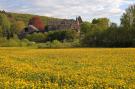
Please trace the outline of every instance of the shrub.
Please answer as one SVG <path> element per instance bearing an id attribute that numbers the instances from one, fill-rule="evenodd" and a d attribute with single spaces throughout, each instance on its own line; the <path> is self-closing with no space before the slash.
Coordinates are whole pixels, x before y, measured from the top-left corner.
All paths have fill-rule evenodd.
<path id="1" fill-rule="evenodd" d="M 67 42 L 61 42 L 57 40 L 55 40 L 51 42 L 42 43 L 38 44 L 38 48 L 68 48 L 72 47 L 71 43 Z"/>
<path id="2" fill-rule="evenodd" d="M 32 47 L 37 45 L 33 42 L 31 42 L 26 39 L 20 40 L 16 38 L 14 38 L 7 40 L 6 38 L 2 38 L 1 36 L 0 41 L 0 47 L 28 47 L 28 46 Z"/>
<path id="3" fill-rule="evenodd" d="M 28 41 L 39 42 L 45 42 L 47 38 L 47 34 L 45 33 L 34 33 L 32 34 L 28 34 L 26 37 L 26 39 L 30 40 Z"/>
<path id="4" fill-rule="evenodd" d="M 49 42 L 45 42 L 47 43 L 39 43 L 37 47 L 40 48 L 51 48 L 51 43 Z"/>
<path id="5" fill-rule="evenodd" d="M 64 40 L 71 41 L 73 41 L 76 37 L 77 39 L 77 33 L 73 30 L 58 30 L 56 31 L 52 31 L 48 32 L 48 41 L 58 40 L 63 42 Z"/>
<path id="6" fill-rule="evenodd" d="M 80 47 L 81 45 L 80 46 L 80 41 L 81 40 L 78 39 L 74 40 L 72 43 L 71 41 L 72 47 Z"/>
<path id="7" fill-rule="evenodd" d="M 60 41 L 56 40 L 55 40 L 51 43 L 51 47 L 54 48 L 58 48 L 62 47 L 62 43 Z"/>

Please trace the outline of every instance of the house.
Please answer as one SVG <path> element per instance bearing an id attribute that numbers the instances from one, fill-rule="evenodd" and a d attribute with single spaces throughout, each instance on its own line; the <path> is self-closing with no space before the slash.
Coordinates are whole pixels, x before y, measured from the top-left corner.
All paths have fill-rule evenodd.
<path id="1" fill-rule="evenodd" d="M 82 23 L 82 20 L 80 16 L 75 19 L 77 20 L 70 19 L 69 21 L 68 19 L 56 20 L 49 21 L 47 26 L 46 27 L 44 31 L 44 26 L 42 22 L 41 22 L 39 17 L 35 16 L 37 17 L 33 17 L 29 22 L 28 27 L 21 31 L 19 35 L 20 40 L 21 39 L 24 38 L 27 34 L 31 34 L 35 32 L 45 32 L 49 31 L 62 30 L 76 30 L 74 31 L 80 32 L 80 27 Z"/>
<path id="2" fill-rule="evenodd" d="M 40 32 L 39 28 L 38 30 L 34 25 L 28 25 L 28 27 L 24 28 L 25 29 L 21 31 L 18 36 L 19 36 L 20 39 L 24 38 L 27 34 L 31 34 L 35 32 Z"/>
<path id="3" fill-rule="evenodd" d="M 55 20 L 49 21 L 47 27 L 47 31 L 61 30 L 68 30 L 69 29 L 74 30 L 78 32 L 80 32 L 80 25 L 82 24 L 82 20 L 80 16 L 75 19 L 77 20 L 69 19 L 71 20 L 66 19 L 60 20 Z"/>

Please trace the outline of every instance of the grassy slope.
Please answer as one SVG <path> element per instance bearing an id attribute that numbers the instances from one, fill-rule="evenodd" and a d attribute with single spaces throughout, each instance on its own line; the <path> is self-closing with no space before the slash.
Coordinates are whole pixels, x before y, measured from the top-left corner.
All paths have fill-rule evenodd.
<path id="1" fill-rule="evenodd" d="M 67 89 L 93 89 L 114 89 L 112 88 L 119 89 L 125 89 L 129 88 L 134 89 L 135 87 L 135 54 L 134 56 L 135 49 L 81 49 L 42 49 L 12 48 L 0 48 L 1 52 L 0 53 L 0 88 L 2 88 L 6 87 L 7 89 L 17 87 L 30 89 L 31 88 L 45 88 L 58 89 L 64 87 Z"/>
<path id="2" fill-rule="evenodd" d="M 27 14 L 13 13 L 9 12 L 7 13 L 12 15 L 10 16 L 13 16 L 13 20 L 14 19 L 17 21 L 24 21 L 26 25 L 28 23 L 30 19 L 34 16 L 38 16 L 37 15 Z M 44 23 L 47 24 L 49 22 L 47 21 L 54 20 L 62 20 L 58 18 L 49 17 L 45 16 L 40 16 Z"/>

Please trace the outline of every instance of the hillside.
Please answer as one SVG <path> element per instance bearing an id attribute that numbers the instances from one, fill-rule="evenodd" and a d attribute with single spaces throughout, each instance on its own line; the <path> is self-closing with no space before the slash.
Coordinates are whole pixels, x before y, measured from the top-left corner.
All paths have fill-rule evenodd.
<path id="1" fill-rule="evenodd" d="M 24 21 L 25 24 L 27 24 L 32 17 L 35 16 L 39 16 L 39 15 L 25 14 L 18 13 L 6 12 L 0 11 L 0 13 L 4 13 L 8 16 L 11 21 Z M 48 21 L 53 20 L 62 20 L 58 18 L 49 17 L 45 16 L 40 16 L 42 20 L 44 23 L 45 24 L 49 23 L 48 22 Z"/>

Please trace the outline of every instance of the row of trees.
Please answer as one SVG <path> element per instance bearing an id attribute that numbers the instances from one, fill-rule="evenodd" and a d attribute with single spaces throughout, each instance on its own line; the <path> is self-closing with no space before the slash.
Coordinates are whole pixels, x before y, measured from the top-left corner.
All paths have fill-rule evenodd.
<path id="1" fill-rule="evenodd" d="M 52 42 L 55 40 L 57 40 L 61 42 L 68 41 L 66 42 L 71 42 L 78 38 L 78 35 L 76 31 L 72 30 L 62 30 L 58 31 L 51 31 L 43 33 L 39 33 L 27 34 L 25 38 L 31 41 L 37 42 L 40 43 L 44 43 L 49 41 Z"/>
<path id="2" fill-rule="evenodd" d="M 121 24 L 120 26 L 116 26 L 118 25 L 114 23 L 110 23 L 109 19 L 105 18 L 93 19 L 94 20 L 90 23 L 91 22 L 86 22 L 82 24 L 81 29 L 81 43 L 83 46 L 102 47 L 130 47 L 135 46 L 135 5 L 131 5 L 133 6 L 130 6 L 122 16 L 121 19 Z"/>
<path id="3" fill-rule="evenodd" d="M 1 36 L 5 37 L 6 35 L 7 39 L 9 39 L 10 33 L 10 29 L 11 25 L 8 19 L 5 14 L 0 14 L 0 32 Z"/>
<path id="4" fill-rule="evenodd" d="M 65 40 L 72 41 L 76 38 L 76 35 L 78 35 L 77 32 L 69 29 L 70 30 L 54 31 L 53 31 L 42 33 L 41 34 L 42 30 L 44 32 L 45 27 L 42 21 L 41 22 L 41 18 L 37 16 L 33 17 L 33 18 L 29 20 L 28 25 L 33 25 L 41 31 L 40 33 L 39 33 L 27 34 L 24 38 L 24 39 L 28 39 L 28 40 L 36 42 L 43 42 L 41 43 L 49 41 L 58 40 L 62 42 Z M 26 26 L 24 22 L 22 21 L 17 21 L 14 19 L 10 19 L 7 14 L 3 13 L 0 13 L 0 31 L 1 37 L 6 37 L 9 41 L 9 39 L 14 37 L 14 36 L 19 34 L 22 30 L 24 30 L 25 27 L 26 29 Z"/>
<path id="5" fill-rule="evenodd" d="M 10 20 L 6 14 L 4 13 L 0 13 L 0 36 L 2 37 L 6 37 L 8 39 L 12 38 L 15 34 L 18 34 L 21 30 L 25 28 L 25 25 L 23 21 L 20 21 Z"/>
<path id="6" fill-rule="evenodd" d="M 108 18 L 103 18 L 93 19 L 92 22 L 83 22 L 81 26 L 80 33 L 80 34 L 72 30 L 53 31 L 42 33 L 35 33 L 26 35 L 24 39 L 27 39 L 31 41 L 43 43 L 48 42 L 52 42 L 55 40 L 57 40 L 61 42 L 72 42 L 75 40 L 79 40 L 77 44 L 80 43 L 80 46 L 87 47 L 131 47 L 135 46 L 135 5 L 132 5 L 128 8 L 127 8 L 125 13 L 123 14 L 121 18 L 121 23 L 118 27 L 116 23 L 111 23 Z M 9 18 L 6 14 L 0 13 L 0 37 L 5 37 L 8 39 L 9 39 L 20 33 L 20 31 L 26 27 L 26 25 L 23 21 L 12 19 Z M 44 28 L 44 26 L 39 17 L 35 17 L 34 19 L 29 19 L 31 20 L 27 23 L 34 25 L 33 24 L 39 28 L 41 28 L 41 32 Z M 35 19 L 40 19 L 37 21 L 35 21 Z"/>

